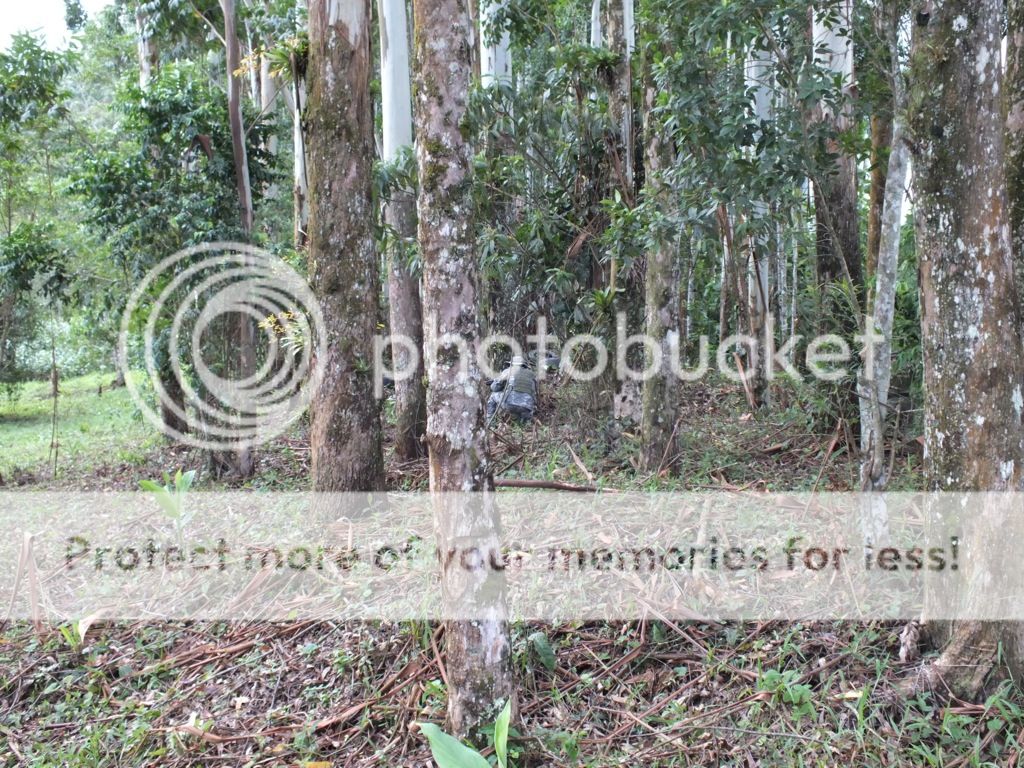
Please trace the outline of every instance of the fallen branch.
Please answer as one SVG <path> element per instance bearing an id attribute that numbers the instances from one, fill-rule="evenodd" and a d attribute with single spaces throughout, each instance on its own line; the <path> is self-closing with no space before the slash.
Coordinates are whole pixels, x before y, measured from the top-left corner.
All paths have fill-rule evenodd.
<path id="1" fill-rule="evenodd" d="M 555 481 L 539 480 L 513 479 L 500 479 L 494 481 L 495 487 L 544 489 L 586 493 L 595 493 L 601 490 L 605 492 L 616 493 L 615 489 L 599 489 L 593 486 L 585 486 Z"/>

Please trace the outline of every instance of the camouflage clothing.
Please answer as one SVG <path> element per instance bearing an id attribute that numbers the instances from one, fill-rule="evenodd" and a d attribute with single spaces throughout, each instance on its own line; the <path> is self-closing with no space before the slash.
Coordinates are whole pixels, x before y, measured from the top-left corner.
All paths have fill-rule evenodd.
<path id="1" fill-rule="evenodd" d="M 537 383 L 534 374 L 524 365 L 514 361 L 512 365 L 501 373 L 491 384 L 492 391 L 487 404 L 487 418 L 491 419 L 498 409 L 511 414 L 522 421 L 531 421 L 536 413 Z"/>

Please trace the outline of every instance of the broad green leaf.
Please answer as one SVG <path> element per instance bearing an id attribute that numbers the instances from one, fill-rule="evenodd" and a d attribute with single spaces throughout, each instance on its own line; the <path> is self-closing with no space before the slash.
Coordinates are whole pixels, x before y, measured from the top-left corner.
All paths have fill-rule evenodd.
<path id="1" fill-rule="evenodd" d="M 429 723 L 419 723 L 419 728 L 427 737 L 433 757 L 439 768 L 490 768 L 488 762 L 476 751 L 464 745 L 459 741 L 439 728 L 437 725 Z"/>
<path id="2" fill-rule="evenodd" d="M 494 745 L 496 757 L 501 768 L 507 768 L 507 748 L 511 711 L 511 700 L 508 700 L 495 722 L 494 737 Z"/>
<path id="3" fill-rule="evenodd" d="M 536 651 L 541 662 L 549 671 L 553 671 L 556 665 L 556 658 L 547 636 L 542 631 L 537 631 L 529 636 L 529 640 Z"/>

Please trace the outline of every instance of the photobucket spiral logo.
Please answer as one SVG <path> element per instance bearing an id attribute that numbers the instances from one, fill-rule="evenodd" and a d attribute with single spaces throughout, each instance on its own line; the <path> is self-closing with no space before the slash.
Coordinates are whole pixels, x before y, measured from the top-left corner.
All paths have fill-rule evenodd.
<path id="1" fill-rule="evenodd" d="M 210 243 L 179 251 L 150 269 L 131 296 L 122 317 L 117 358 L 130 393 L 146 419 L 174 440 L 209 450 L 234 450 L 262 443 L 281 434 L 302 415 L 322 378 L 314 361 L 324 359 L 324 324 L 321 310 L 306 280 L 284 260 L 262 249 L 239 243 Z M 157 409 L 139 385 L 148 380 L 156 394 Z M 132 372 L 144 361 L 146 376 L 140 381 Z"/>

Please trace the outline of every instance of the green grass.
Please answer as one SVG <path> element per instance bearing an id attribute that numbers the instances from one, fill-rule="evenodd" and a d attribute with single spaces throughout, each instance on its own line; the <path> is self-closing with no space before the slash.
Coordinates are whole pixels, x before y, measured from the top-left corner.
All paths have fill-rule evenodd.
<path id="1" fill-rule="evenodd" d="M 65 380 L 61 383 L 58 404 L 58 428 L 59 468 L 73 466 L 76 471 L 86 471 L 98 465 L 112 462 L 139 463 L 147 452 L 161 443 L 158 431 L 144 419 L 125 388 L 106 390 L 114 374 L 96 373 Z M 54 401 L 50 396 L 50 382 L 29 382 L 21 388 L 15 398 L 0 397 L 0 474 L 7 478 L 21 471 L 38 472 L 50 457 Z M 101 384 L 105 387 L 102 395 L 97 393 Z"/>

